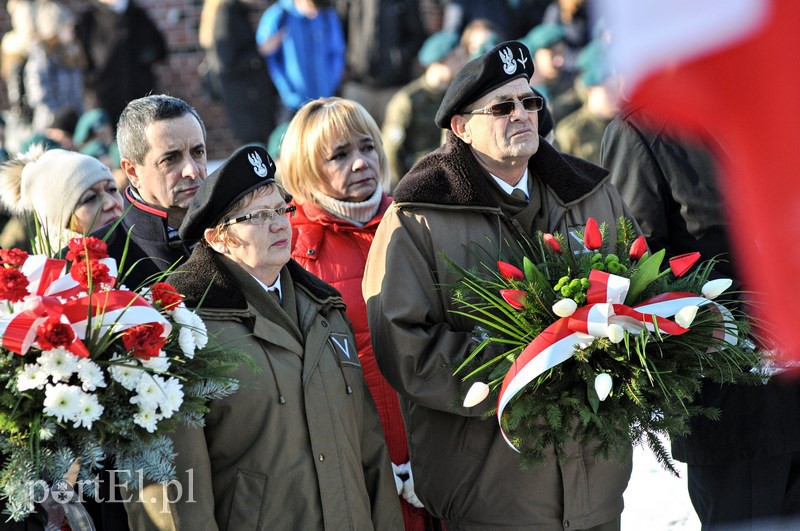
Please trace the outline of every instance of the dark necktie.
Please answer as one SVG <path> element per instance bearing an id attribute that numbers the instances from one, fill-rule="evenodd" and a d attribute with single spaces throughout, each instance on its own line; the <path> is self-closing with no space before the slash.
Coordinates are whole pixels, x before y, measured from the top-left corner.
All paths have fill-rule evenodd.
<path id="1" fill-rule="evenodd" d="M 280 296 L 277 289 L 271 289 L 273 290 L 268 290 L 268 295 L 270 295 L 275 301 L 278 305 L 282 305 L 281 304 Z"/>
<path id="2" fill-rule="evenodd" d="M 527 203 L 528 201 L 527 197 L 525 193 L 525 192 L 518 188 L 514 188 L 516 189 L 513 189 L 511 195 L 515 198 L 519 200 L 523 201 Z"/>

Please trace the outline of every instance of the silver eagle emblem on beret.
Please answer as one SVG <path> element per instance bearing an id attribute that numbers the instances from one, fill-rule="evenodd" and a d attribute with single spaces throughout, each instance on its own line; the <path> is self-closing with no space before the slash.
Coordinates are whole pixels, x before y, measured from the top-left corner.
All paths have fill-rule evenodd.
<path id="1" fill-rule="evenodd" d="M 257 152 L 251 152 L 248 156 L 248 160 L 253 167 L 255 173 L 260 177 L 266 177 L 268 173 L 268 169 Z"/>
<path id="2" fill-rule="evenodd" d="M 503 63 L 503 70 L 507 75 L 511 75 L 515 73 L 517 69 L 517 63 L 514 58 L 512 50 L 508 46 L 498 52 L 501 59 Z"/>

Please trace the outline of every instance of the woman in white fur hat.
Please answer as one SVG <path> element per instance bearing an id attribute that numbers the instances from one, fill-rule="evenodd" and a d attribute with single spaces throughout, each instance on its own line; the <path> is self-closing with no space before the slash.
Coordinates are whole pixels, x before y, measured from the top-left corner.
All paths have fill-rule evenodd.
<path id="1" fill-rule="evenodd" d="M 119 218 L 122 213 L 122 199 L 111 171 L 97 159 L 75 152 L 59 149 L 46 150 L 40 145 L 36 145 L 26 152 L 0 165 L 0 199 L 10 212 L 17 215 L 36 215 L 41 226 L 40 232 L 46 239 L 37 243 L 37 251 L 52 254 L 63 248 L 71 238 L 88 234 L 98 228 Z"/>

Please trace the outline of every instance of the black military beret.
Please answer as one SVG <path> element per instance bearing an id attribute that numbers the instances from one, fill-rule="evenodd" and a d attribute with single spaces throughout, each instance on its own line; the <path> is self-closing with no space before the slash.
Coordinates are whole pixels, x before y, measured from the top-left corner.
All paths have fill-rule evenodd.
<path id="1" fill-rule="evenodd" d="M 483 55 L 469 62 L 458 72 L 448 88 L 435 117 L 435 123 L 439 128 L 449 129 L 451 117 L 461 111 L 470 104 L 490 92 L 516 78 L 524 77 L 529 80 L 534 72 L 534 66 L 529 50 L 523 43 L 516 41 L 508 41 L 499 44 Z"/>
<path id="2" fill-rule="evenodd" d="M 192 200 L 179 230 L 181 238 L 187 240 L 196 240 L 201 238 L 205 229 L 215 226 L 221 219 L 226 210 L 237 201 L 257 188 L 275 181 L 275 164 L 266 150 L 261 146 L 249 145 L 237 150 L 218 168 L 208 177 Z"/>

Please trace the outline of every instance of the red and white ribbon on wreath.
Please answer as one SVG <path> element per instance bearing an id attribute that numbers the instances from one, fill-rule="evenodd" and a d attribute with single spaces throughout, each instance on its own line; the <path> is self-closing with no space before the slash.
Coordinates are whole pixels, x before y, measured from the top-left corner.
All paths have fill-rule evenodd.
<path id="1" fill-rule="evenodd" d="M 48 257 L 44 255 L 30 255 L 19 269 L 28 278 L 29 284 L 28 291 L 34 295 L 46 295 L 64 298 L 75 296 L 86 291 L 72 276 L 65 273 L 67 261 Z M 116 262 L 113 258 L 105 258 L 98 261 L 107 266 L 109 270 L 108 274 L 113 284 L 118 274 Z"/>
<path id="2" fill-rule="evenodd" d="M 86 290 L 65 272 L 67 261 L 31 254 L 20 269 L 29 280 L 29 295 L 17 311 L 9 315 L 0 316 L 0 333 L 3 348 L 24 356 L 36 339 L 37 328 L 50 317 L 71 325 L 77 339 L 66 349 L 79 356 L 86 357 L 89 353 L 82 341 L 86 338 L 86 331 L 88 326 L 102 334 L 110 332 L 118 333 L 130 327 L 155 322 L 164 324 L 164 338 L 171 332 L 171 323 L 167 320 L 141 296 L 134 292 L 125 290 L 99 290 L 90 295 L 76 296 Z M 109 274 L 114 280 L 117 275 L 116 261 L 110 258 L 99 260 L 109 268 Z"/>
<path id="3" fill-rule="evenodd" d="M 101 335 L 110 332 L 118 333 L 128 328 L 148 323 L 161 323 L 164 327 L 163 338 L 170 334 L 172 326 L 150 303 L 137 293 L 126 290 L 110 290 L 97 292 L 91 295 L 68 301 L 64 305 L 64 314 L 72 325 L 74 331 L 79 338 L 84 339 L 86 334 L 87 327 L 91 323 L 91 330 L 100 330 Z"/>
<path id="4" fill-rule="evenodd" d="M 579 308 L 569 317 L 562 317 L 542 331 L 521 353 L 507 373 L 500 390 L 496 415 L 499 423 L 507 405 L 526 385 L 545 372 L 571 358 L 576 348 L 584 348 L 590 345 L 595 338 L 608 336 L 609 325 L 616 324 L 630 332 L 638 332 L 644 329 L 664 334 L 679 335 L 689 330 L 668 319 L 685 307 L 711 304 L 721 312 L 725 321 L 733 319 L 727 309 L 702 296 L 692 293 L 670 292 L 659 295 L 632 307 L 622 304 L 626 297 L 630 283 L 629 279 L 594 269 L 589 275 L 590 287 L 587 293 L 587 304 Z M 734 329 L 727 328 L 724 340 L 736 345 L 737 339 Z M 501 424 L 501 433 L 508 444 L 516 450 L 504 431 Z"/>

